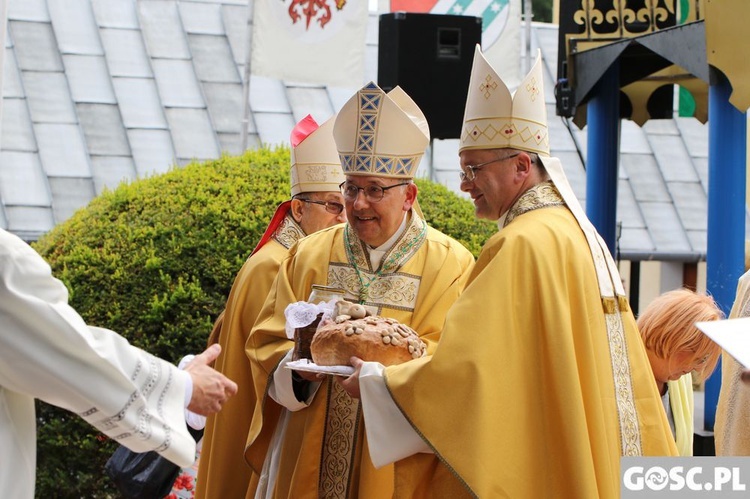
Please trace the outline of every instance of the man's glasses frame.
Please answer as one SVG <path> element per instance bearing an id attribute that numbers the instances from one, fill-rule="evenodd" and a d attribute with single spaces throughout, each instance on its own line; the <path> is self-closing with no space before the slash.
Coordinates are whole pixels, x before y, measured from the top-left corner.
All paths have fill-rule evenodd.
<path id="1" fill-rule="evenodd" d="M 520 155 L 520 152 L 501 158 L 496 158 L 492 160 L 476 165 L 469 165 L 461 166 L 461 171 L 459 172 L 460 182 L 472 182 L 476 177 L 476 172 L 480 170 L 483 167 L 487 165 L 495 162 L 499 162 L 514 158 Z"/>
<path id="2" fill-rule="evenodd" d="M 327 212 L 336 215 L 338 215 L 342 213 L 344 209 L 343 205 L 339 203 L 330 201 L 322 201 L 310 199 L 302 198 L 294 198 L 303 202 L 316 204 L 324 206 Z"/>
<path id="3" fill-rule="evenodd" d="M 346 201 L 356 201 L 360 191 L 363 191 L 367 200 L 371 202 L 378 202 L 382 200 L 386 191 L 393 188 L 410 184 L 412 182 L 404 182 L 384 187 L 376 184 L 371 184 L 364 187 L 360 187 L 352 183 L 343 182 L 339 187 Z"/>

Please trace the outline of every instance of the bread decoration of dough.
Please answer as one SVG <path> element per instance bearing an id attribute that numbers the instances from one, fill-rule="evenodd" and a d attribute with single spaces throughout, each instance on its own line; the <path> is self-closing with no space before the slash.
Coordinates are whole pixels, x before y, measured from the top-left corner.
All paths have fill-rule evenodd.
<path id="1" fill-rule="evenodd" d="M 336 304 L 332 320 L 323 320 L 312 339 L 310 347 L 313 362 L 320 366 L 349 365 L 350 357 L 355 356 L 367 361 L 376 361 L 386 366 L 405 362 L 423 356 L 427 347 L 414 330 L 394 319 L 371 315 L 363 306 L 340 299 Z"/>

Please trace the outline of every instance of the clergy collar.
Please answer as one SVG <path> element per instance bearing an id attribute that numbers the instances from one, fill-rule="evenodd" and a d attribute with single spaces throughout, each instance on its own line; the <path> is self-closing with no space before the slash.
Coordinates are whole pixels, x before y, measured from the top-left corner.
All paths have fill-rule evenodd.
<path id="1" fill-rule="evenodd" d="M 404 216 L 402 222 L 393 235 L 389 239 L 379 246 L 374 248 L 369 245 L 365 244 L 367 251 L 371 253 L 371 252 L 376 251 L 384 253 L 390 249 L 396 242 L 406 229 L 410 216 L 410 212 L 406 212 Z"/>

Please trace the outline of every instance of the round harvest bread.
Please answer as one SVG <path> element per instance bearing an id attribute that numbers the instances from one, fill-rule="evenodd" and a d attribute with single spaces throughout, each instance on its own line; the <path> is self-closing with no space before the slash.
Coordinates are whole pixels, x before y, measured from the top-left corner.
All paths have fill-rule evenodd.
<path id="1" fill-rule="evenodd" d="M 312 360 L 319 366 L 348 365 L 351 357 L 355 356 L 367 361 L 375 361 L 387 366 L 402 363 L 424 355 L 425 345 L 415 331 L 393 319 L 373 316 L 356 319 L 345 319 L 341 315 L 335 320 L 322 324 L 313 337 L 311 345 Z"/>

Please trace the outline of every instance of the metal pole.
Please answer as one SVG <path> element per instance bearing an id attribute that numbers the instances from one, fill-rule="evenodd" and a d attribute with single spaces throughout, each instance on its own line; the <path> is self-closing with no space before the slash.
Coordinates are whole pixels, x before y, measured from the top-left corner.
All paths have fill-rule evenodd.
<path id="1" fill-rule="evenodd" d="M 3 83 L 5 52 L 5 42 L 7 35 L 7 18 L 8 0 L 0 0 L 0 75 L 0 123 L 2 123 Z M 1 134 L 2 130 L 0 130 L 0 138 Z"/>
<path id="2" fill-rule="evenodd" d="M 531 24 L 533 16 L 532 0 L 524 0 L 525 37 L 525 63 L 524 74 L 529 72 L 532 64 L 531 47 Z"/>
<path id="3" fill-rule="evenodd" d="M 619 67 L 616 62 L 604 74 L 593 90 L 594 97 L 589 101 L 587 108 L 588 135 L 586 173 L 586 211 L 589 218 L 606 243 L 614 259 L 616 244 L 616 217 L 618 170 L 620 130 L 619 95 Z"/>
<path id="4" fill-rule="evenodd" d="M 241 150 L 243 154 L 247 150 L 248 140 L 248 127 L 251 119 L 250 94 L 250 89 L 252 50 L 252 39 L 254 16 L 253 16 L 255 0 L 248 0 L 247 37 L 246 50 L 246 60 L 244 72 L 243 89 L 243 111 L 241 123 Z"/>
<path id="5" fill-rule="evenodd" d="M 746 178 L 747 116 L 730 104 L 731 85 L 723 75 L 715 70 L 716 82 L 709 87 L 709 172 L 708 195 L 707 260 L 707 289 L 727 316 L 735 299 L 737 283 L 744 270 L 745 209 Z M 721 381 L 721 364 L 705 383 L 704 430 L 713 431 Z"/>

